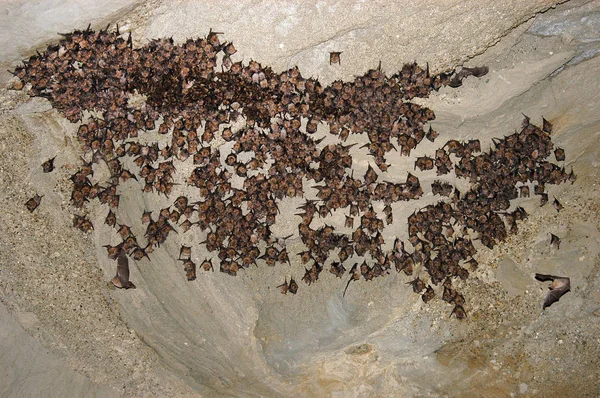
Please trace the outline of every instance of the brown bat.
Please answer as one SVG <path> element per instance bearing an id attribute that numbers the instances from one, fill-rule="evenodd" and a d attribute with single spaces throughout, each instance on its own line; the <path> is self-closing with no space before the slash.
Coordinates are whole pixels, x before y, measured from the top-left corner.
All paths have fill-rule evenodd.
<path id="1" fill-rule="evenodd" d="M 135 289 L 136 287 L 129 279 L 129 268 L 128 259 L 124 251 L 120 251 L 120 252 L 117 258 L 117 272 L 115 277 L 111 281 L 114 286 L 118 288 L 129 289 Z"/>
<path id="2" fill-rule="evenodd" d="M 421 297 L 424 302 L 426 303 L 433 299 L 435 295 L 435 293 L 431 286 L 427 286 L 426 289 L 426 290 Z"/>
<path id="3" fill-rule="evenodd" d="M 55 167 L 54 166 L 54 161 L 56 157 L 56 156 L 48 160 L 43 163 L 42 164 L 43 171 L 44 173 L 48 173 L 53 171 Z"/>
<path id="4" fill-rule="evenodd" d="M 335 64 L 341 65 L 341 58 L 340 56 L 342 52 L 330 52 L 330 65 Z"/>
<path id="5" fill-rule="evenodd" d="M 184 270 L 186 274 L 186 277 L 187 281 L 192 281 L 196 279 L 196 264 L 190 259 L 185 259 L 187 260 L 180 259 L 180 261 L 183 261 L 184 265 Z"/>
<path id="6" fill-rule="evenodd" d="M 152 220 L 152 216 L 151 218 L 152 212 L 150 211 L 144 211 L 142 217 L 142 224 L 144 224 L 149 222 Z"/>
<path id="7" fill-rule="evenodd" d="M 345 221 L 345 227 L 348 228 L 353 228 L 354 220 L 354 218 L 350 216 L 346 216 Z"/>
<path id="8" fill-rule="evenodd" d="M 425 170 L 429 170 L 433 169 L 434 165 L 434 162 L 432 158 L 425 156 L 421 157 L 418 157 L 415 163 L 414 167 L 416 170 L 417 166 L 421 171 Z"/>
<path id="9" fill-rule="evenodd" d="M 525 185 L 519 187 L 520 197 L 525 198 L 529 197 L 530 195 L 530 193 L 529 186 Z"/>
<path id="10" fill-rule="evenodd" d="M 551 245 L 556 246 L 556 247 L 558 251 L 561 241 L 559 237 L 551 233 L 550 232 L 551 238 Z"/>
<path id="11" fill-rule="evenodd" d="M 122 249 L 122 244 L 120 244 L 116 246 L 106 245 L 102 246 L 107 249 L 108 257 L 113 260 L 117 259 L 120 254 L 123 250 Z"/>
<path id="12" fill-rule="evenodd" d="M 430 142 L 434 142 L 434 141 L 439 135 L 439 133 L 432 129 L 431 125 L 426 135 L 426 137 Z"/>
<path id="13" fill-rule="evenodd" d="M 406 283 L 412 285 L 413 290 L 415 293 L 419 293 L 426 288 L 426 286 L 424 282 L 418 277 L 412 281 Z"/>
<path id="14" fill-rule="evenodd" d="M 191 255 L 191 247 L 185 246 L 181 246 L 180 252 L 179 255 L 179 259 L 182 259 L 182 255 L 183 256 L 187 257 L 187 259 L 190 259 Z"/>
<path id="15" fill-rule="evenodd" d="M 558 212 L 564 208 L 564 206 L 555 198 L 553 202 L 554 207 L 555 207 Z"/>
<path id="16" fill-rule="evenodd" d="M 460 320 L 464 319 L 466 317 L 466 313 L 463 307 L 462 306 L 457 304 L 454 308 L 450 315 L 450 316 L 454 315 Z"/>
<path id="17" fill-rule="evenodd" d="M 540 274 L 535 273 L 535 279 L 542 281 L 553 281 L 549 288 L 550 290 L 545 297 L 543 305 L 543 309 L 550 306 L 555 302 L 559 301 L 562 296 L 570 290 L 570 278 L 550 275 Z"/>
<path id="18" fill-rule="evenodd" d="M 137 261 L 141 260 L 143 257 L 147 257 L 150 261 L 150 259 L 145 249 L 143 249 L 139 247 L 137 247 L 137 248 L 133 250 L 132 255 L 133 258 Z"/>
<path id="19" fill-rule="evenodd" d="M 134 235 L 132 234 L 130 226 L 124 224 L 119 226 L 118 232 L 122 239 L 127 239 L 127 237 Z"/>
<path id="20" fill-rule="evenodd" d="M 334 274 L 337 277 L 341 278 L 345 272 L 346 270 L 342 263 L 338 262 L 332 262 L 330 269 L 330 273 Z"/>
<path id="21" fill-rule="evenodd" d="M 542 130 L 550 134 L 552 131 L 552 129 L 553 125 L 548 121 L 544 118 L 542 118 L 543 122 L 543 125 Z"/>
<path id="22" fill-rule="evenodd" d="M 106 224 L 112 227 L 115 227 L 116 223 L 116 217 L 115 213 L 110 210 L 109 211 L 105 219 L 105 224 Z"/>
<path id="23" fill-rule="evenodd" d="M 210 271 L 211 269 L 214 273 L 214 269 L 212 264 L 212 260 L 206 259 L 202 262 L 201 267 L 206 271 Z"/>
<path id="24" fill-rule="evenodd" d="M 27 208 L 30 212 L 32 212 L 39 206 L 41 202 L 42 196 L 36 194 L 35 196 L 28 200 L 25 204 Z"/>
<path id="25" fill-rule="evenodd" d="M 298 290 L 298 286 L 294 279 L 292 278 L 291 277 L 288 287 L 288 291 L 293 294 L 296 294 Z"/>

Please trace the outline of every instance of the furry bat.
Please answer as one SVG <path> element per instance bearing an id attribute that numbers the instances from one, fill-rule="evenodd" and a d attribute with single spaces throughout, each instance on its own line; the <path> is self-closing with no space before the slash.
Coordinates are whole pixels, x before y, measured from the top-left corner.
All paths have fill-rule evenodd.
<path id="1" fill-rule="evenodd" d="M 330 65 L 334 64 L 338 64 L 341 65 L 341 58 L 340 56 L 342 52 L 330 52 Z"/>
<path id="2" fill-rule="evenodd" d="M 135 289 L 136 287 L 129 279 L 129 268 L 128 259 L 125 251 L 121 250 L 117 258 L 117 273 L 115 277 L 111 281 L 115 287 L 127 289 L 131 288 Z"/>
<path id="3" fill-rule="evenodd" d="M 291 277 L 288 287 L 288 291 L 293 294 L 296 294 L 298 290 L 298 286 L 294 279 L 292 278 Z"/>
<path id="4" fill-rule="evenodd" d="M 36 194 L 35 196 L 28 200 L 25 204 L 27 208 L 30 212 L 32 212 L 39 206 L 41 202 L 42 196 Z"/>
<path id="5" fill-rule="evenodd" d="M 56 157 L 56 156 L 48 160 L 43 163 L 42 164 L 43 171 L 44 173 L 48 173 L 53 171 L 55 167 L 54 166 L 54 161 Z"/>
<path id="6" fill-rule="evenodd" d="M 550 232 L 551 240 L 551 245 L 555 246 L 557 250 L 559 249 L 561 241 L 559 237 L 551 233 Z"/>
<path id="7" fill-rule="evenodd" d="M 545 297 L 543 305 L 543 309 L 550 306 L 555 302 L 559 301 L 562 296 L 570 290 L 570 278 L 557 276 L 540 274 L 536 274 L 535 279 L 542 281 L 552 281 L 552 284 L 549 288 L 550 290 Z"/>

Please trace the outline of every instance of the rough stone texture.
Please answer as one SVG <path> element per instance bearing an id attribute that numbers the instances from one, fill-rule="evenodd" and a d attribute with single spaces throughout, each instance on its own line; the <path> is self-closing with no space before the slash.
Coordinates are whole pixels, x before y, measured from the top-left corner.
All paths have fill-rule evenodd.
<path id="1" fill-rule="evenodd" d="M 68 21 L 45 2 L 35 8 L 15 1 L 1 18 L 10 28 L 30 23 L 29 35 L 16 40 L 2 31 L 3 70 L 44 43 L 56 39 L 54 31 L 86 26 L 88 19 L 102 27 L 108 20 L 133 31 L 139 44 L 154 37 L 173 36 L 177 41 L 219 30 L 239 49 L 233 60 L 254 59 L 279 71 L 297 64 L 305 76 L 317 76 L 324 81 L 351 78 L 382 62 L 383 70 L 391 73 L 414 58 L 440 71 L 471 58 L 469 65 L 489 65 L 490 73 L 482 79 L 467 79 L 460 89 L 445 88 L 424 102 L 437 113 L 433 126 L 441 134 L 434 144 L 422 144 L 410 158 L 395 157 L 386 178 L 403 179 L 416 157 L 431 153 L 449 139 L 479 138 L 485 150 L 493 138 L 512 133 L 520 125 L 523 111 L 539 124 L 543 116 L 554 124 L 553 142 L 567 152 L 566 166 L 578 174 L 577 183 L 550 187 L 550 195 L 559 198 L 566 208 L 559 213 L 549 205 L 540 208 L 538 198 L 516 200 L 530 215 L 514 236 L 492 250 L 479 248 L 479 269 L 461 286 L 470 316 L 463 322 L 447 318 L 449 307 L 438 299 L 426 305 L 404 285 L 410 279 L 399 274 L 355 284 L 342 298 L 343 282 L 327 274 L 310 288 L 301 283 L 297 296 L 283 296 L 274 288 L 292 273 L 298 280 L 304 272 L 296 257 L 290 267 L 260 267 L 234 277 L 200 273 L 198 281 L 187 283 L 177 258 L 179 244 L 201 241 L 203 235 L 182 235 L 151 254 L 152 261 L 131 262 L 136 291 L 115 291 L 106 283 L 114 274 L 114 263 L 107 259 L 102 244 L 116 243 L 116 234 L 102 223 L 107 210 L 95 205 L 88 207 L 96 228 L 88 237 L 71 228 L 69 177 L 78 165 L 78 147 L 72 126 L 43 100 L 29 99 L 21 92 L 0 90 L 0 199 L 4 210 L 0 215 L 0 299 L 13 318 L 0 311 L 2 342 L 0 360 L 7 372 L 0 373 L 3 396 L 47 395 L 60 372 L 67 396 L 107 395 L 111 387 L 125 396 L 510 396 L 594 396 L 600 389 L 600 340 L 600 203 L 598 192 L 600 105 L 598 100 L 600 67 L 597 30 L 600 1 L 567 3 L 525 22 L 537 12 L 547 9 L 553 2 L 405 2 L 322 2 L 315 5 L 292 1 L 274 8 L 271 2 L 214 3 L 199 10 L 195 2 L 148 2 L 141 6 L 122 9 L 121 2 L 98 2 L 83 11 L 73 7 Z M 175 198 L 148 201 L 132 180 L 125 185 L 118 219 L 139 229 L 139 216 L 144 208 L 160 209 Z M 536 272 L 571 276 L 573 290 L 545 311 L 540 310 L 546 286 L 532 279 Z M 439 200 L 427 189 L 424 199 L 394 208 L 397 225 L 386 230 L 386 237 L 406 236 L 405 218 L 416 208 Z M 297 220 L 286 211 L 276 233 L 283 236 L 296 231 Z M 31 366 L 17 358 L 34 354 L 47 371 L 31 377 Z M 35 193 L 44 194 L 42 205 L 31 215 L 22 204 Z M 356 171 L 363 174 L 370 159 L 363 150 L 355 149 Z M 40 162 L 58 154 L 54 174 L 42 174 Z M 329 66 L 328 51 L 343 51 L 341 65 Z M 425 188 L 437 177 L 432 171 L 417 174 Z M 563 239 L 559 251 L 550 247 L 550 231 Z M 290 201 L 280 207 L 294 209 L 299 201 Z M 202 260 L 202 253 L 194 248 L 193 259 Z M 4 87 L 9 75 L 0 75 Z"/>
<path id="2" fill-rule="evenodd" d="M 37 341 L 28 335 L 23 328 L 31 327 L 39 322 L 35 313 L 17 313 L 17 319 L 10 316 L 5 307 L 0 305 L 0 318 L 2 325 L 0 332 L 0 362 L 2 370 L 1 376 L 0 393 L 3 397 L 31 397 L 43 395 L 49 397 L 84 396 L 95 397 L 118 397 L 119 393 L 116 389 L 103 385 L 97 385 L 81 374 L 69 368 L 59 357 L 49 352 Z"/>

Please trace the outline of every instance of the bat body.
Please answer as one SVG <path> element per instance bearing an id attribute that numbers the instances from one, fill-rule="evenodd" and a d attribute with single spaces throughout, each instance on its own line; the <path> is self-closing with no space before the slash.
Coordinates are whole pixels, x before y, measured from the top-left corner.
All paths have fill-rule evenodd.
<path id="1" fill-rule="evenodd" d="M 127 255 L 124 251 L 120 251 L 120 252 L 117 258 L 117 273 L 115 277 L 111 281 L 115 287 L 120 288 L 127 289 L 131 288 L 135 289 L 136 287 L 129 279 L 129 267 Z"/>
<path id="2" fill-rule="evenodd" d="M 562 296 L 570 290 L 570 278 L 550 275 L 540 274 L 536 274 L 535 278 L 540 281 L 552 281 L 552 285 L 549 287 L 550 291 L 546 295 L 543 305 L 543 309 L 550 306 L 555 302 L 559 301 Z"/>
<path id="3" fill-rule="evenodd" d="M 56 156 L 48 160 L 43 163 L 42 164 L 43 171 L 44 173 L 48 173 L 53 171 L 55 167 L 54 166 L 54 161 L 56 157 Z"/>

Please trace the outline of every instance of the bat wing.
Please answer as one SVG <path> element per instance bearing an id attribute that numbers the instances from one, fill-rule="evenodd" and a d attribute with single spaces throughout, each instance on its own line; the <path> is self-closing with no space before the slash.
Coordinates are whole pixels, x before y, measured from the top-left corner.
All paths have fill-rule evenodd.
<path id="1" fill-rule="evenodd" d="M 536 273 L 535 275 L 535 279 L 536 279 L 543 282 L 544 281 L 555 281 L 553 280 L 557 277 L 550 275 L 540 274 Z"/>
<path id="2" fill-rule="evenodd" d="M 125 254 L 121 251 L 118 256 L 117 275 L 118 276 L 120 280 L 122 285 L 125 286 L 129 280 L 129 269 L 128 260 Z"/>
<path id="3" fill-rule="evenodd" d="M 543 309 L 550 306 L 555 302 L 559 301 L 562 296 L 570 290 L 570 278 L 551 275 L 541 274 L 535 274 L 535 279 L 542 281 L 551 281 L 553 282 L 544 300 Z"/>
<path id="4" fill-rule="evenodd" d="M 553 289 L 548 292 L 544 300 L 543 306 L 543 310 L 551 305 L 555 302 L 559 301 L 559 299 L 570 289 L 562 287 L 564 288 L 557 289 Z"/>
<path id="5" fill-rule="evenodd" d="M 347 284 L 343 292 L 343 297 L 344 297 L 346 292 L 348 288 L 350 283 L 354 280 L 352 276 L 351 276 L 347 283 Z"/>
<path id="6" fill-rule="evenodd" d="M 117 267 L 117 275 L 113 279 L 113 283 L 115 286 L 127 289 L 131 288 L 135 289 L 137 287 L 133 283 L 129 281 L 129 270 L 128 259 L 125 253 L 121 251 L 117 259 L 118 264 Z M 118 284 L 114 283 L 118 281 Z"/>
<path id="7" fill-rule="evenodd" d="M 288 284 L 287 279 L 284 283 L 276 287 L 281 290 L 279 291 L 283 294 L 286 294 L 288 290 Z"/>
<path id="8" fill-rule="evenodd" d="M 557 278 L 553 284 L 553 286 L 546 296 L 544 301 L 543 308 L 544 309 L 560 299 L 562 296 L 570 290 L 570 278 Z"/>
<path id="9" fill-rule="evenodd" d="M 124 286 L 121 283 L 120 278 L 119 280 L 118 273 L 111 281 L 111 282 L 114 286 L 118 288 L 122 288 Z"/>

